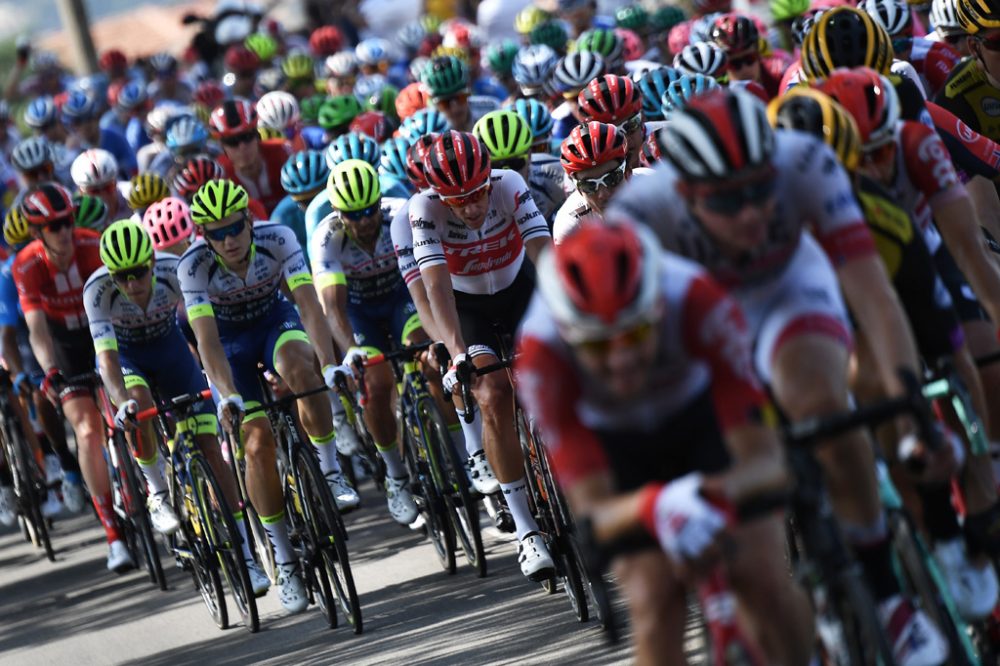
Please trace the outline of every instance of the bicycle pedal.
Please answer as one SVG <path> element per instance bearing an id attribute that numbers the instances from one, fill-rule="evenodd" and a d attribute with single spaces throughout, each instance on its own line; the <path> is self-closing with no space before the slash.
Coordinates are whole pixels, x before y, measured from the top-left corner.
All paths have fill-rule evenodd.
<path id="1" fill-rule="evenodd" d="M 505 533 L 514 533 L 516 529 L 515 522 L 511 513 L 505 509 L 498 510 L 494 519 L 496 529 Z"/>

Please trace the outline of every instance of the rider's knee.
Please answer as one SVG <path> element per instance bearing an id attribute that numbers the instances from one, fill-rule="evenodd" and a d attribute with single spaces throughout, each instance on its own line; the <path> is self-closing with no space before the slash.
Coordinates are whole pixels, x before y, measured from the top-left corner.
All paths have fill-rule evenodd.
<path id="1" fill-rule="evenodd" d="M 512 387 L 506 374 L 501 372 L 494 372 L 481 377 L 475 392 L 476 401 L 484 411 L 493 411 L 506 404 L 511 404 L 512 398 Z"/>
<path id="2" fill-rule="evenodd" d="M 249 459 L 266 461 L 275 458 L 275 446 L 269 430 L 267 418 L 257 418 L 243 423 L 245 453 Z"/>

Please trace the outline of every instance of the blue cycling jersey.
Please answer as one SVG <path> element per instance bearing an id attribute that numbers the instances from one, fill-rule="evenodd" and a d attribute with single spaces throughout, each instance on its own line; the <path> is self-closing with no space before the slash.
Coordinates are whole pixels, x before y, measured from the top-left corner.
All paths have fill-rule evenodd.
<path id="1" fill-rule="evenodd" d="M 18 324 L 22 317 L 17 291 L 12 272 L 12 266 L 17 254 L 14 254 L 0 265 L 0 326 L 13 326 Z"/>
<path id="2" fill-rule="evenodd" d="M 100 147 L 113 155 L 118 165 L 121 176 L 125 179 L 129 178 L 137 173 L 137 163 L 135 153 L 122 134 L 111 128 L 100 128 Z"/>
<path id="3" fill-rule="evenodd" d="M 323 220 L 334 211 L 329 201 L 325 188 L 311 201 L 305 212 L 305 230 L 307 242 L 303 247 L 310 247 L 312 236 Z"/>
<path id="4" fill-rule="evenodd" d="M 279 202 L 271 213 L 270 222 L 281 224 L 292 229 L 299 243 L 303 248 L 308 247 L 306 231 L 306 217 L 305 213 L 293 199 L 289 194 Z"/>

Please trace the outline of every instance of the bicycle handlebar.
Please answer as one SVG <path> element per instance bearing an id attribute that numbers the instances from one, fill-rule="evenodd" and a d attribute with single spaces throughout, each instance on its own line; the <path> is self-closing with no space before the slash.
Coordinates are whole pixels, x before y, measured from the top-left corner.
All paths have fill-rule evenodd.
<path id="1" fill-rule="evenodd" d="M 376 355 L 368 357 L 364 363 L 364 367 L 371 367 L 379 364 L 396 360 L 409 361 L 419 353 L 438 343 L 431 341 L 420 342 L 387 352 L 382 352 Z"/>
<path id="2" fill-rule="evenodd" d="M 212 393 L 210 389 L 206 389 L 196 394 L 184 394 L 171 398 L 169 402 L 175 408 L 179 410 L 183 410 L 203 401 L 212 398 Z M 137 421 L 143 421 L 155 418 L 161 411 L 161 407 L 154 406 L 147 409 L 137 412 L 134 416 Z"/>

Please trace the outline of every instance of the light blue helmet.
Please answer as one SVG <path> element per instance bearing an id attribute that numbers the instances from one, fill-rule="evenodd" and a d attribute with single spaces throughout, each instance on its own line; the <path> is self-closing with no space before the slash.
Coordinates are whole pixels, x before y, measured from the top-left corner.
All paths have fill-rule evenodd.
<path id="1" fill-rule="evenodd" d="M 426 134 L 432 134 L 441 133 L 450 129 L 450 125 L 445 116 L 435 109 L 429 108 L 418 111 L 405 120 L 401 126 L 399 132 L 402 137 L 415 141 L 418 138 Z"/>
<path id="2" fill-rule="evenodd" d="M 404 183 L 409 183 L 406 164 L 407 162 L 407 155 L 412 142 L 404 138 L 391 138 L 383 143 L 381 149 L 381 157 L 379 169 L 381 173 L 391 176 Z"/>
<path id="3" fill-rule="evenodd" d="M 661 100 L 661 111 L 664 117 L 669 117 L 669 114 L 685 107 L 691 98 L 722 86 L 714 78 L 699 74 L 682 75 L 668 86 Z"/>
<path id="4" fill-rule="evenodd" d="M 25 109 L 24 114 L 24 120 L 25 124 L 34 129 L 43 129 L 58 121 L 57 110 L 52 96 L 40 96 L 31 101 Z"/>
<path id="5" fill-rule="evenodd" d="M 643 115 L 646 120 L 659 120 L 663 119 L 661 107 L 661 101 L 670 84 L 678 79 L 681 75 L 678 71 L 671 67 L 664 66 L 647 71 L 638 82 L 638 86 L 642 94 L 642 103 Z"/>
<path id="6" fill-rule="evenodd" d="M 357 159 L 365 161 L 377 168 L 380 162 L 381 154 L 379 144 L 372 138 L 359 132 L 351 131 L 336 138 L 329 146 L 326 151 L 325 156 L 328 167 L 332 170 L 336 165 L 349 159 Z"/>
<path id="7" fill-rule="evenodd" d="M 286 161 L 281 170 L 281 183 L 286 192 L 292 195 L 306 194 L 318 191 L 325 187 L 330 171 L 325 158 L 320 152 L 311 150 L 296 152 Z"/>
<path id="8" fill-rule="evenodd" d="M 554 121 L 548 108 L 541 102 L 535 99 L 518 99 L 512 105 L 508 105 L 504 108 L 511 108 L 528 122 L 536 143 L 542 140 L 547 140 L 551 134 L 554 125 Z"/>

